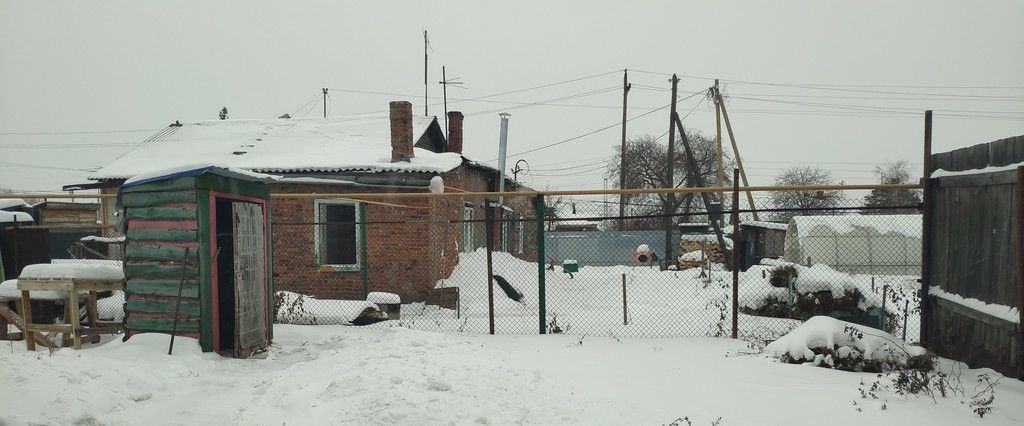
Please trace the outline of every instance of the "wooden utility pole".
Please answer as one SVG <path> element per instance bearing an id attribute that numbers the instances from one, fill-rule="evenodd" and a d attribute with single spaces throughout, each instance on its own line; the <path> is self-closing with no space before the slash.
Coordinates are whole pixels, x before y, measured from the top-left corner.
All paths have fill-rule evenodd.
<path id="1" fill-rule="evenodd" d="M 627 110 L 627 96 L 631 86 L 628 82 L 628 70 L 624 70 L 623 81 L 623 98 L 621 139 L 620 162 L 620 189 L 625 189 L 626 185 L 626 132 Z M 626 196 L 625 194 L 620 194 L 619 209 L 618 230 L 624 230 L 624 223 Z"/>
<path id="2" fill-rule="evenodd" d="M 424 43 L 424 116 L 429 116 L 428 109 L 428 46 L 429 46 L 427 29 L 423 31 Z"/>
<path id="3" fill-rule="evenodd" d="M 666 187 L 671 188 L 675 188 L 673 171 L 674 160 L 675 138 L 675 129 L 677 90 L 679 79 L 674 73 L 671 80 L 672 86 L 671 92 L 670 123 L 666 171 Z M 664 212 L 665 216 L 663 221 L 665 229 L 664 261 L 666 268 L 673 259 L 673 243 L 672 238 L 673 232 L 674 194 L 670 193 L 665 195 L 666 202 Z"/>
<path id="4" fill-rule="evenodd" d="M 729 136 L 736 163 L 740 172 L 740 176 L 745 187 L 749 187 L 748 181 L 742 161 L 734 136 L 727 110 L 720 94 L 717 97 L 717 102 L 719 106 L 726 125 L 727 132 Z M 752 214 L 754 220 L 759 220 L 754 201 L 752 195 L 752 191 L 746 191 Z"/>
<path id="5" fill-rule="evenodd" d="M 442 87 L 443 93 L 444 121 L 445 125 L 444 130 L 446 140 L 448 136 L 448 129 L 447 114 L 448 116 L 447 99 L 446 90 L 448 85 L 456 85 L 457 87 L 463 83 L 459 81 L 460 77 L 456 77 L 449 81 L 446 77 L 446 67 L 442 65 L 442 79 L 439 83 Z"/>
<path id="6" fill-rule="evenodd" d="M 725 180 L 722 143 L 721 134 L 721 107 L 719 103 L 719 80 L 715 79 L 712 96 L 715 104 L 716 114 L 716 134 L 715 141 L 716 143 L 718 187 L 725 187 Z M 719 193 L 719 200 L 724 205 L 725 192 Z"/>
<path id="7" fill-rule="evenodd" d="M 328 91 L 327 87 L 322 89 L 323 95 L 323 117 L 327 119 L 327 99 Z"/>
<path id="8" fill-rule="evenodd" d="M 688 178 L 692 186 L 699 188 L 705 187 L 705 183 L 700 175 L 693 151 L 678 115 L 674 115 L 674 125 L 678 127 L 681 137 L 687 162 L 687 170 Z M 715 233 L 720 249 L 724 256 L 726 247 L 721 226 L 718 221 L 710 220 L 709 216 L 709 221 Z M 711 203 L 713 196 L 707 192 L 702 192 L 701 196 L 706 212 L 711 213 Z M 728 269 L 734 265 L 729 256 L 725 256 L 724 261 Z"/>

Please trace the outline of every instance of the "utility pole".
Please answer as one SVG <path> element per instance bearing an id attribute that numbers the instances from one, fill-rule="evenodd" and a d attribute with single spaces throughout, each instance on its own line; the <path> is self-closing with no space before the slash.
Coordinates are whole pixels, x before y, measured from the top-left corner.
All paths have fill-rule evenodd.
<path id="1" fill-rule="evenodd" d="M 323 117 L 327 119 L 327 99 L 328 91 L 327 87 L 322 89 L 323 95 Z"/>
<path id="2" fill-rule="evenodd" d="M 721 134 L 721 107 L 719 101 L 719 80 L 715 79 L 713 90 L 713 100 L 715 104 L 716 114 L 716 138 L 715 138 L 717 153 L 717 161 L 718 187 L 725 187 L 725 179 L 723 159 L 723 154 Z M 719 194 L 719 201 L 723 203 L 725 195 L 724 191 Z"/>
<path id="3" fill-rule="evenodd" d="M 429 44 L 427 30 L 423 30 L 424 44 L 424 116 L 429 116 L 428 109 L 428 52 L 427 52 Z"/>
<path id="4" fill-rule="evenodd" d="M 464 83 L 457 81 L 461 77 L 456 77 L 449 81 L 446 77 L 446 71 L 445 66 L 442 66 L 442 81 L 437 82 L 442 85 L 443 94 L 444 114 L 444 121 L 445 125 L 444 129 L 446 140 L 448 136 L 448 127 L 447 116 L 448 112 L 446 90 L 448 85 L 456 85 L 456 87 Z"/>
<path id="5" fill-rule="evenodd" d="M 667 165 L 666 188 L 674 188 L 674 170 L 675 128 L 677 89 L 679 80 L 675 73 L 670 80 L 672 84 L 671 95 L 669 140 L 668 142 Z M 665 230 L 664 264 L 666 269 L 673 258 L 673 243 L 672 238 L 673 232 L 674 194 L 668 193 L 666 197 L 664 224 Z"/>
<path id="6" fill-rule="evenodd" d="M 620 166 L 620 189 L 626 189 L 626 132 L 627 110 L 627 96 L 632 84 L 628 83 L 628 70 L 624 70 L 623 81 L 623 99 L 621 135 Z M 619 209 L 618 230 L 624 230 L 624 222 L 626 198 L 626 194 L 620 194 Z"/>

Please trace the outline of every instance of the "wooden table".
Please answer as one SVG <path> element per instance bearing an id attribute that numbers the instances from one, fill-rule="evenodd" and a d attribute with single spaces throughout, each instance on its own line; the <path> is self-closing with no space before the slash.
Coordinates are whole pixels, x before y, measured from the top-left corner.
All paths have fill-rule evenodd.
<path id="1" fill-rule="evenodd" d="M 123 331 L 123 325 L 118 322 L 98 322 L 97 293 L 101 291 L 115 291 L 122 290 L 124 286 L 123 279 L 95 279 L 61 278 L 50 279 L 34 278 L 19 278 L 17 287 L 21 292 L 21 303 L 25 334 L 30 337 L 34 332 L 56 332 L 65 334 L 73 340 L 75 349 L 80 349 L 83 336 L 103 334 L 113 334 Z M 69 324 L 32 324 L 31 302 L 30 291 L 52 291 L 63 292 L 68 296 L 65 305 L 65 317 Z M 80 292 L 88 292 L 86 307 L 90 327 L 81 326 L 79 316 L 79 296 Z M 35 338 L 25 338 L 27 349 L 31 351 L 35 351 Z"/>

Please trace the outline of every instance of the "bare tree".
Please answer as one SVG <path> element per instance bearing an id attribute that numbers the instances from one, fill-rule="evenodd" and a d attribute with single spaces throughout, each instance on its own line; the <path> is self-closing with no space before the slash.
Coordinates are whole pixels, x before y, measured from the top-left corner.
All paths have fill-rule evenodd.
<path id="1" fill-rule="evenodd" d="M 833 211 L 819 210 L 838 206 L 843 200 L 843 196 L 839 190 L 799 190 L 795 191 L 771 191 L 771 199 L 775 208 L 795 209 L 789 211 L 777 212 L 773 215 L 775 221 L 788 222 L 793 216 L 831 214 Z M 832 185 L 836 183 L 828 170 L 815 167 L 792 167 L 782 171 L 775 177 L 775 184 L 781 186 L 810 185 Z"/>
<path id="2" fill-rule="evenodd" d="M 914 206 L 921 202 L 921 195 L 918 190 L 906 189 L 897 189 L 891 190 L 873 189 L 869 195 L 865 196 L 864 202 L 866 207 L 881 207 Z M 911 183 L 911 175 L 909 163 L 903 160 L 893 162 L 889 161 L 875 165 L 875 173 L 879 178 L 880 184 L 906 184 Z M 917 208 L 904 208 L 902 209 L 869 209 L 864 211 L 865 214 L 911 214 L 919 212 Z"/>
<path id="3" fill-rule="evenodd" d="M 673 159 L 674 182 L 667 182 L 668 160 L 667 144 L 650 135 L 643 135 L 627 140 L 626 147 L 625 164 L 626 188 L 633 189 L 680 187 L 696 187 L 696 182 L 690 182 L 687 157 L 680 136 L 675 145 L 675 153 Z M 700 194 L 676 194 L 672 207 L 668 205 L 668 197 L 664 194 L 643 194 L 627 196 L 626 215 L 638 216 L 662 214 L 667 211 L 682 213 L 703 212 L 704 207 L 699 198 Z M 697 174 L 706 186 L 717 184 L 717 150 L 714 140 L 694 131 L 687 131 L 687 137 L 694 154 Z M 627 229 L 659 229 L 663 227 L 661 218 L 654 217 L 641 219 L 627 220 Z M 622 154 L 620 147 L 616 147 L 615 152 L 609 162 L 608 178 L 612 181 L 618 183 L 622 167 L 620 159 Z M 732 170 L 733 162 L 730 156 L 725 155 L 723 161 L 725 170 Z M 731 184 L 731 176 L 726 176 L 727 184 Z M 694 222 L 707 218 L 693 217 Z M 688 218 L 684 217 L 679 222 L 686 222 Z"/>

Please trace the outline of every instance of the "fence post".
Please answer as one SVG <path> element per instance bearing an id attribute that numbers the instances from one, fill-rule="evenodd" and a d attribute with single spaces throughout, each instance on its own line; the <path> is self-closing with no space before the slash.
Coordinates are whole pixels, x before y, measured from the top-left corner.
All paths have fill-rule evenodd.
<path id="1" fill-rule="evenodd" d="M 535 198 L 535 205 L 537 233 L 536 241 L 537 253 L 538 277 L 538 308 L 539 330 L 539 334 L 546 334 L 546 276 L 545 261 L 546 257 L 545 250 L 545 226 L 546 208 L 544 195 L 538 194 Z"/>
<path id="2" fill-rule="evenodd" d="M 732 253 L 732 276 L 733 280 L 732 291 L 732 329 L 731 335 L 734 340 L 738 337 L 738 302 L 739 264 L 739 243 L 736 238 L 738 234 L 739 220 L 739 213 L 738 209 L 739 199 L 739 169 L 734 167 L 733 174 L 732 215 L 731 213 L 733 246 Z M 723 252 L 726 247 L 722 247 Z"/>
<path id="3" fill-rule="evenodd" d="M 627 303 L 626 280 L 626 275 L 624 272 L 622 275 L 622 293 L 623 315 L 623 325 L 628 325 L 628 310 Z"/>
<path id="4" fill-rule="evenodd" d="M 493 267 L 492 256 L 494 235 L 493 224 L 493 213 L 491 200 L 485 200 L 484 205 L 485 220 L 486 252 L 487 276 L 489 331 L 491 335 L 495 334 L 494 300 L 493 289 Z"/>
<path id="5" fill-rule="evenodd" d="M 931 310 L 929 293 L 930 289 L 931 235 L 932 207 L 931 184 L 930 175 L 932 171 L 931 160 L 932 152 L 932 111 L 928 109 L 925 113 L 924 144 L 924 156 L 922 184 L 922 244 L 920 288 L 919 292 L 920 298 L 920 335 L 919 340 L 922 347 L 930 348 L 929 334 L 931 319 Z"/>
<path id="6" fill-rule="evenodd" d="M 359 247 L 360 269 L 362 285 L 363 299 L 365 301 L 370 291 L 369 286 L 369 273 L 368 250 L 368 226 L 366 222 L 366 218 L 365 205 L 360 205 L 357 209 L 357 221 L 360 222 L 359 227 Z"/>

